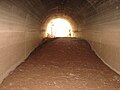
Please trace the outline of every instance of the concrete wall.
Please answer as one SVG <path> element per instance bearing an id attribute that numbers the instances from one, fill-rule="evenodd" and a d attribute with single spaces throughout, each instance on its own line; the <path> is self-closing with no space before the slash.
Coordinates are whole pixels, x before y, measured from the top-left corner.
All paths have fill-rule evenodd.
<path id="1" fill-rule="evenodd" d="M 33 15 L 26 10 L 28 9 L 23 6 L 20 7 L 19 5 L 25 5 L 23 4 L 17 3 L 16 5 L 15 1 L 13 4 L 12 0 L 1 0 L 0 3 L 0 84 L 4 78 L 8 75 L 10 71 L 14 70 L 16 66 L 17 66 L 26 59 L 31 52 L 37 47 L 41 40 L 44 36 L 44 33 L 41 33 L 40 30 L 39 21 L 33 17 Z M 18 5 L 19 7 L 16 6 Z M 19 0 L 15 0 L 17 1 Z"/>
<path id="2" fill-rule="evenodd" d="M 100 11 L 96 13 L 98 14 L 93 15 L 90 17 L 86 17 L 86 19 L 88 22 L 87 24 L 86 22 L 85 28 L 81 31 L 82 35 L 83 38 L 89 41 L 89 42 L 94 50 L 103 61 L 111 68 L 115 71 L 120 74 L 120 6 L 119 8 L 120 2 L 118 0 L 114 1 L 116 0 L 109 0 L 109 1 L 103 4 L 102 4 L 96 8 L 96 10 Z"/>

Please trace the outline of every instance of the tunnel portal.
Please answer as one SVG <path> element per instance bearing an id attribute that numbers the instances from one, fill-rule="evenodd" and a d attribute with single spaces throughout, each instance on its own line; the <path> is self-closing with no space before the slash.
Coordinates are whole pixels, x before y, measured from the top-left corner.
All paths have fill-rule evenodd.
<path id="1" fill-rule="evenodd" d="M 59 18 L 55 18 L 57 19 L 52 20 L 48 23 L 47 30 L 47 37 L 72 37 L 73 36 L 72 29 L 71 25 L 70 24 L 67 20 Z"/>

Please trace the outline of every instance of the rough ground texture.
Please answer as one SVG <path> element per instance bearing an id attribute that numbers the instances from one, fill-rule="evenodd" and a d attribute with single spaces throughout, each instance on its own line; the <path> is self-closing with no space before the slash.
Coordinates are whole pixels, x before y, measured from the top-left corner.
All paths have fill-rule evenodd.
<path id="1" fill-rule="evenodd" d="M 13 72 L 8 76 L 0 86 L 0 90 L 120 90 L 120 76 L 118 75 L 106 66 L 95 54 L 91 49 L 89 45 L 86 41 L 82 40 L 79 40 L 75 38 L 57 38 L 59 39 L 48 40 L 44 45 L 40 46 L 29 56 L 27 60 L 23 63 Z"/>

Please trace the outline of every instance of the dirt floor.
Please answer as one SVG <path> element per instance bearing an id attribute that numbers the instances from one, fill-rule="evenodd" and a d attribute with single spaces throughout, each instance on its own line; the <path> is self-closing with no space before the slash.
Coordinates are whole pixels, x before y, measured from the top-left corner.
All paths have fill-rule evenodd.
<path id="1" fill-rule="evenodd" d="M 25 62 L 20 65 L 17 69 L 8 76 L 0 86 L 0 90 L 120 90 L 120 76 L 118 75 L 106 66 L 95 54 L 91 49 L 89 45 L 86 41 L 82 40 L 79 40 L 75 38 L 57 38 L 59 39 L 48 40 L 48 42 L 43 45 L 38 47 L 28 58 Z"/>

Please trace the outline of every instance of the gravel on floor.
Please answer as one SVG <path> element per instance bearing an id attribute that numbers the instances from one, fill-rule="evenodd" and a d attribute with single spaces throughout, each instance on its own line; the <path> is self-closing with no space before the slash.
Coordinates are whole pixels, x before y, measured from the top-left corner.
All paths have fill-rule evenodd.
<path id="1" fill-rule="evenodd" d="M 106 66 L 95 54 L 88 43 L 84 40 L 82 40 L 75 38 L 59 38 L 55 39 L 48 39 L 48 41 L 41 46 L 41 45 L 36 49 L 31 54 L 26 61 L 19 66 L 12 72 L 10 74 L 3 82 L 0 86 L 0 90 L 120 90 L 120 76 Z"/>

